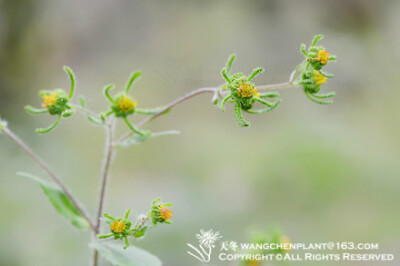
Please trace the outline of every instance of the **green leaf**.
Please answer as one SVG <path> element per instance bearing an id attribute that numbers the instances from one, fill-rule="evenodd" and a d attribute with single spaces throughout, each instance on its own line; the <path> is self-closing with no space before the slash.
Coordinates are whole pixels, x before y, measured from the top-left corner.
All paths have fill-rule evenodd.
<path id="1" fill-rule="evenodd" d="M 144 136 L 138 135 L 136 134 L 127 139 L 120 144 L 119 147 L 125 147 L 143 142 L 153 137 L 156 137 L 168 135 L 175 135 L 180 134 L 180 132 L 175 130 L 169 130 L 171 131 L 155 132 L 157 133 L 152 132 L 151 134 L 147 135 L 142 135 Z"/>
<path id="2" fill-rule="evenodd" d="M 100 241 L 96 242 L 91 242 L 90 246 L 98 251 L 101 255 L 104 258 L 111 263 L 116 266 L 161 266 L 162 264 L 159 258 L 144 250 L 133 246 L 128 247 L 127 249 L 123 249 L 122 245 L 105 241 Z"/>
<path id="3" fill-rule="evenodd" d="M 136 79 L 137 79 L 141 76 L 141 72 L 139 71 L 137 71 L 133 73 L 132 74 L 126 86 L 125 91 L 127 93 L 128 93 L 131 87 L 131 86 Z"/>
<path id="4" fill-rule="evenodd" d="M 83 229 L 90 228 L 89 224 L 64 193 L 58 186 L 28 173 L 18 172 L 17 174 L 21 176 L 27 177 L 36 182 L 40 185 L 44 192 L 48 197 L 50 201 L 60 215 L 61 214 L 65 218 L 70 221 L 73 225 L 79 229 Z"/>

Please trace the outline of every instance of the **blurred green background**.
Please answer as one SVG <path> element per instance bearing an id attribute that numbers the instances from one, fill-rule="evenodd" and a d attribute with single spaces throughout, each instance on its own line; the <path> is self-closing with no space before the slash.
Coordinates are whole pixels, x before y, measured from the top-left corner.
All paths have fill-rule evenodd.
<path id="1" fill-rule="evenodd" d="M 136 244 L 157 255 L 168 265 L 198 265 L 187 253 L 186 243 L 195 241 L 194 236 L 201 228 L 219 230 L 226 239 L 246 241 L 250 229 L 278 224 L 294 242 L 346 241 L 380 243 L 380 250 L 373 253 L 394 253 L 396 257 L 393 263 L 357 262 L 358 265 L 398 265 L 400 241 L 400 121 L 399 117 L 400 1 L 347 0 L 307 1 L 272 0 L 268 1 L 199 1 L 183 0 L 166 1 L 90 0 L 86 1 L 4 0 L 0 2 L 0 115 L 62 178 L 93 215 L 98 188 L 99 166 L 102 158 L 104 133 L 102 129 L 91 126 L 81 114 L 66 120 L 53 132 L 45 136 L 35 135 L 34 128 L 48 125 L 52 119 L 45 115 L 32 118 L 22 110 L 25 104 L 40 105 L 39 90 L 70 86 L 61 66 L 68 65 L 77 73 L 79 95 L 84 95 L 90 108 L 100 112 L 106 110 L 107 102 L 102 94 L 102 86 L 114 82 L 121 88 L 132 70 L 140 69 L 145 74 L 132 90 L 141 107 L 152 107 L 165 104 L 193 89 L 221 84 L 220 71 L 230 53 L 237 53 L 234 71 L 249 72 L 258 65 L 267 70 L 255 80 L 259 85 L 286 81 L 291 71 L 302 59 L 299 48 L 301 42 L 309 43 L 315 34 L 322 33 L 326 38 L 320 43 L 339 58 L 325 69 L 337 76 L 323 87 L 324 92 L 335 90 L 337 94 L 334 105 L 322 106 L 310 102 L 299 88 L 283 89 L 281 106 L 268 115 L 246 116 L 252 124 L 251 128 L 242 129 L 234 122 L 231 105 L 224 115 L 210 103 L 210 95 L 200 96 L 175 108 L 171 113 L 147 126 L 153 130 L 178 129 L 182 135 L 158 138 L 122 151 L 115 157 L 105 210 L 116 215 L 130 207 L 137 213 L 146 212 L 152 199 L 158 196 L 174 204 L 173 226 L 161 226 Z M 57 214 L 37 184 L 16 175 L 19 170 L 48 178 L 16 145 L 0 135 L 0 265 L 88 265 L 90 251 L 87 245 L 89 235 L 78 232 Z M 332 262 L 294 263 L 294 265 L 332 265 Z M 335 262 L 334 265 L 354 265 L 348 262 Z M 127 129 L 121 122 L 118 133 Z"/>

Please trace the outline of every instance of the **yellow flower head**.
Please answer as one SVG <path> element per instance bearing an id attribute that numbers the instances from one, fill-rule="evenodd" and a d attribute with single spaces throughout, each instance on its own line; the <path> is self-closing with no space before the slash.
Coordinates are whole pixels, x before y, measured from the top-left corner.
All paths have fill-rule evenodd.
<path id="1" fill-rule="evenodd" d="M 56 104 L 57 100 L 57 93 L 53 93 L 49 94 L 44 94 L 42 97 L 43 100 L 42 107 L 46 107 L 46 108 L 51 106 L 55 104 Z"/>
<path id="2" fill-rule="evenodd" d="M 125 230 L 126 226 L 122 221 L 114 221 L 112 225 L 111 226 L 111 231 L 115 233 L 121 233 Z"/>
<path id="3" fill-rule="evenodd" d="M 172 218 L 172 214 L 173 212 L 166 207 L 165 206 L 161 206 L 159 207 L 160 209 L 160 215 L 162 219 L 167 220 L 171 219 Z"/>
<path id="4" fill-rule="evenodd" d="M 132 100 L 129 98 L 125 96 L 121 96 L 118 100 L 116 104 L 120 112 L 124 113 L 125 112 L 130 112 L 137 106 L 137 102 Z"/>
<path id="5" fill-rule="evenodd" d="M 320 84 L 326 83 L 327 79 L 327 78 L 320 74 L 318 71 L 314 70 L 314 80 L 316 81 L 317 85 L 322 85 Z"/>
<path id="6" fill-rule="evenodd" d="M 251 86 L 247 83 L 241 83 L 240 82 L 239 87 L 237 90 L 239 95 L 244 98 L 248 98 L 252 96 L 259 97 L 260 95 L 255 88 Z"/>
<path id="7" fill-rule="evenodd" d="M 322 65 L 326 65 L 330 57 L 329 58 L 330 54 L 330 53 L 326 51 L 322 50 L 319 50 L 317 56 L 316 60 L 320 62 Z"/>

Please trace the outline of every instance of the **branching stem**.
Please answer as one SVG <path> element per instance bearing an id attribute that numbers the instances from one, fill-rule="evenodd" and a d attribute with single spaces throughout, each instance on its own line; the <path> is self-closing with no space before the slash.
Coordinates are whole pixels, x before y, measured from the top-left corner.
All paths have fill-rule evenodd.
<path id="1" fill-rule="evenodd" d="M 92 238 L 95 241 L 100 230 L 100 219 L 103 212 L 104 206 L 106 189 L 109 182 L 109 177 L 110 169 L 114 154 L 114 149 L 122 142 L 134 134 L 134 132 L 129 132 L 125 134 L 120 138 L 114 142 L 115 121 L 113 117 L 107 120 L 105 127 L 106 132 L 105 151 L 101 168 L 100 183 L 100 189 L 97 204 L 97 212 L 94 222 L 90 219 L 89 215 L 85 212 L 67 188 L 62 182 L 36 154 L 21 140 L 6 126 L 1 131 L 17 144 L 45 170 L 54 181 L 54 182 L 58 184 L 65 194 L 88 222 L 93 232 Z M 139 128 L 157 118 L 179 104 L 198 95 L 205 93 L 218 93 L 222 92 L 221 87 L 205 87 L 193 91 L 181 97 L 176 99 L 164 107 L 156 113 L 144 119 L 135 126 Z M 255 87 L 260 90 L 278 89 L 296 86 L 295 79 L 283 83 L 261 86 Z M 91 264 L 93 266 L 97 266 L 99 261 L 98 251 L 94 248 Z M 89 115 L 95 115 L 95 113 L 89 109 L 76 105 L 72 106 Z M 113 86 L 111 85 L 106 87 L 105 94 L 112 102 L 112 99 L 108 92 Z"/>
<path id="2" fill-rule="evenodd" d="M 97 204 L 97 211 L 95 219 L 95 225 L 93 233 L 93 240 L 95 240 L 99 232 L 100 226 L 100 218 L 103 212 L 104 205 L 105 199 L 105 194 L 108 183 L 110 168 L 114 154 L 112 144 L 114 136 L 115 127 L 115 123 L 114 118 L 110 118 L 107 122 L 105 128 L 106 132 L 105 149 L 104 156 L 101 168 L 100 185 L 100 189 Z M 96 266 L 98 265 L 98 253 L 96 249 L 94 249 L 93 252 L 92 262 L 91 265 Z"/>
<path id="3" fill-rule="evenodd" d="M 75 207 L 82 215 L 89 224 L 92 230 L 95 230 L 95 225 L 88 214 L 79 204 L 75 198 L 69 190 L 61 180 L 48 166 L 38 155 L 34 153 L 32 149 L 26 144 L 14 133 L 6 126 L 0 131 L 8 137 L 23 150 L 43 169 L 52 179 L 60 188 Z"/>
<path id="4" fill-rule="evenodd" d="M 290 81 L 286 82 L 275 84 L 259 86 L 254 87 L 258 90 L 263 90 L 278 89 L 292 87 L 296 85 L 292 82 L 288 82 Z"/>
<path id="5" fill-rule="evenodd" d="M 73 104 L 69 104 L 73 107 L 88 115 L 95 116 L 93 117 L 98 117 L 98 114 L 95 112 L 85 107 L 83 107 L 79 105 Z"/>
<path id="6" fill-rule="evenodd" d="M 216 93 L 221 87 L 207 87 L 205 88 L 201 88 L 193 91 L 175 100 L 169 104 L 165 106 L 165 107 L 155 114 L 144 119 L 137 124 L 135 128 L 139 128 L 155 119 L 172 108 L 181 103 L 191 98 L 204 93 Z M 268 85 L 255 87 L 260 90 L 274 89 L 278 89 L 296 86 L 297 84 L 293 82 L 288 81 L 283 83 Z M 113 144 L 113 148 L 117 147 L 119 144 L 134 134 L 134 132 L 128 132 L 120 138 Z"/>

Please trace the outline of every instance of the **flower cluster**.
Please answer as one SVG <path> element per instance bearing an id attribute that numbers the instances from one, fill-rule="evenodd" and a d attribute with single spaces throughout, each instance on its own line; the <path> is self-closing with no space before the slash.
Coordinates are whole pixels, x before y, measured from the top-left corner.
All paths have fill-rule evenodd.
<path id="1" fill-rule="evenodd" d="M 305 57 L 305 61 L 301 64 L 302 68 L 301 79 L 299 83 L 303 86 L 304 91 L 307 97 L 314 102 L 321 104 L 329 104 L 333 102 L 332 100 L 324 100 L 332 97 L 336 94 L 333 92 L 325 94 L 317 94 L 320 90 L 321 84 L 326 83 L 328 78 L 333 78 L 334 75 L 323 72 L 323 67 L 327 65 L 329 61 L 335 61 L 336 57 L 327 52 L 324 47 L 320 46 L 316 46 L 318 41 L 324 37 L 321 35 L 316 35 L 313 40 L 311 45 L 307 52 L 305 44 L 301 44 L 301 50 Z"/>
<path id="2" fill-rule="evenodd" d="M 135 238 L 143 238 L 148 229 L 150 227 L 146 225 L 147 221 L 151 219 L 154 227 L 156 227 L 157 223 L 166 223 L 170 224 L 172 222 L 168 221 L 172 218 L 172 211 L 167 207 L 173 205 L 168 203 L 166 204 L 161 202 L 159 198 L 154 200 L 152 204 L 151 209 L 147 215 L 140 215 L 135 223 L 128 219 L 130 214 L 131 210 L 127 210 L 124 217 L 115 218 L 107 213 L 103 215 L 108 218 L 107 223 L 109 227 L 110 233 L 96 236 L 101 239 L 112 237 L 117 240 L 119 239 L 125 241 L 125 249 L 129 246 L 129 242 L 128 237 L 131 236 Z"/>
<path id="3" fill-rule="evenodd" d="M 227 83 L 222 88 L 227 90 L 222 100 L 220 101 L 219 108 L 224 112 L 226 102 L 231 102 L 234 104 L 235 116 L 236 120 L 240 126 L 246 127 L 251 124 L 245 120 L 242 115 L 242 110 L 248 113 L 257 114 L 269 112 L 279 105 L 280 99 L 273 103 L 263 100 L 263 98 L 272 98 L 279 97 L 279 94 L 275 93 L 268 93 L 260 94 L 257 90 L 254 83 L 250 82 L 259 74 L 265 70 L 261 68 L 257 68 L 248 76 L 241 73 L 231 74 L 231 67 L 236 57 L 233 53 L 221 73 Z M 253 110 L 252 108 L 255 102 L 259 102 L 267 107 L 265 109 L 257 110 Z"/>
<path id="4" fill-rule="evenodd" d="M 57 116 L 56 120 L 53 124 L 46 128 L 40 128 L 36 129 L 36 133 L 42 134 L 47 133 L 54 129 L 59 123 L 62 117 L 67 118 L 74 114 L 75 110 L 69 103 L 74 94 L 75 84 L 75 77 L 72 71 L 68 66 L 64 66 L 64 70 L 69 77 L 71 85 L 69 94 L 66 93 L 64 89 L 44 90 L 40 91 L 39 94 L 43 101 L 42 108 L 35 108 L 29 105 L 24 108 L 29 113 L 34 115 L 48 113 Z"/>

